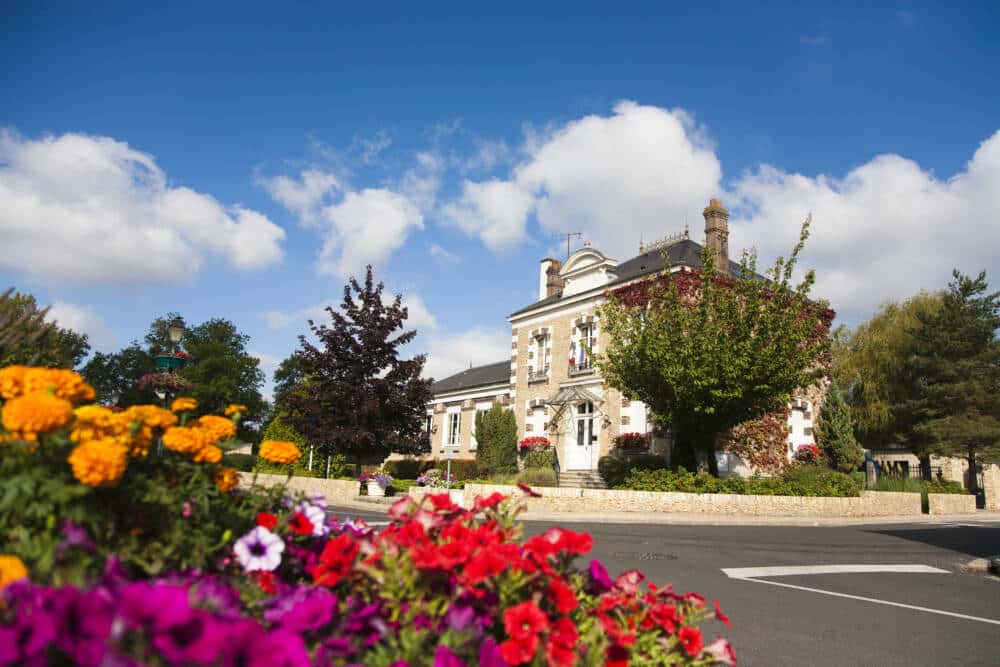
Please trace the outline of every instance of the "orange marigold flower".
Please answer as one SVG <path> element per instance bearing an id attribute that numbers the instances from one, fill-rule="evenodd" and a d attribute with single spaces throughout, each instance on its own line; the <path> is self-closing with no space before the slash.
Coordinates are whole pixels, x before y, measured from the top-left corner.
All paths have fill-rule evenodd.
<path id="1" fill-rule="evenodd" d="M 208 435 L 213 443 L 234 437 L 236 433 L 236 426 L 231 420 L 215 415 L 206 415 L 197 419 L 191 426 L 204 432 Z"/>
<path id="2" fill-rule="evenodd" d="M 124 473 L 127 463 L 128 453 L 126 447 L 112 439 L 89 440 L 79 445 L 70 453 L 68 460 L 72 468 L 73 474 L 81 483 L 93 487 L 115 485 Z"/>
<path id="3" fill-rule="evenodd" d="M 184 454 L 194 454 L 200 451 L 204 447 L 211 444 L 208 435 L 203 431 L 196 429 L 181 427 L 171 427 L 166 430 L 162 438 L 164 446 L 173 451 Z"/>
<path id="4" fill-rule="evenodd" d="M 130 407 L 125 410 L 124 414 L 129 415 L 133 421 L 140 421 L 152 428 L 165 428 L 176 425 L 178 420 L 177 416 L 170 411 L 154 405 L 136 405 Z"/>
<path id="5" fill-rule="evenodd" d="M 74 402 L 94 400 L 95 394 L 93 388 L 86 384 L 79 374 L 70 370 L 20 366 L 10 366 L 0 370 L 0 398 L 9 399 L 37 392 L 52 392 L 59 397 Z"/>
<path id="6" fill-rule="evenodd" d="M 174 400 L 171 405 L 171 412 L 191 411 L 197 408 L 197 402 L 194 398 L 186 397 L 182 397 Z"/>
<path id="7" fill-rule="evenodd" d="M 36 441 L 38 434 L 51 432 L 68 426 L 73 421 L 73 408 L 69 401 L 43 392 L 38 392 L 9 399 L 3 406 L 2 422 L 4 429 L 20 436 L 23 440 Z"/>
<path id="8" fill-rule="evenodd" d="M 235 414 L 241 415 L 247 413 L 247 406 L 240 404 L 234 404 L 229 405 L 224 412 L 225 416 L 229 417 Z"/>
<path id="9" fill-rule="evenodd" d="M 260 444 L 259 455 L 264 459 L 275 463 L 286 464 L 293 464 L 301 457 L 301 453 L 297 446 L 292 442 L 273 440 L 265 440 Z"/>
<path id="10" fill-rule="evenodd" d="M 208 444 L 195 453 L 192 459 L 195 462 L 219 463 L 222 457 L 222 450 L 214 445 Z"/>
<path id="11" fill-rule="evenodd" d="M 27 578 L 29 573 L 24 563 L 19 557 L 12 555 L 0 555 L 0 591 L 12 582 Z"/>
<path id="12" fill-rule="evenodd" d="M 235 488 L 238 484 L 239 478 L 237 472 L 234 468 L 226 467 L 221 467 L 215 472 L 214 479 L 215 483 L 221 492 L 227 493 Z"/>

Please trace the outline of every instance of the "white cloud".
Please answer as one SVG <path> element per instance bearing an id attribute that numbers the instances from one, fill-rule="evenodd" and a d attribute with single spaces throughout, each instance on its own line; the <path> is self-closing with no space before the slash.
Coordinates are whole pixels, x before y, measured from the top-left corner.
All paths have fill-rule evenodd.
<path id="1" fill-rule="evenodd" d="M 404 244 L 410 230 L 423 228 L 423 216 L 417 207 L 406 197 L 387 189 L 380 188 L 348 193 L 340 204 L 324 209 L 324 217 L 330 224 L 318 261 L 319 273 L 344 277 L 352 275 L 360 276 L 368 263 L 381 267 L 393 252 Z"/>
<path id="2" fill-rule="evenodd" d="M 379 130 L 371 139 L 361 138 L 356 138 L 356 143 L 360 146 L 361 152 L 361 160 L 366 164 L 372 164 L 376 162 L 380 154 L 388 148 L 392 143 L 392 139 L 385 130 Z"/>
<path id="3" fill-rule="evenodd" d="M 322 205 L 325 199 L 343 188 L 340 179 L 332 173 L 313 168 L 302 170 L 298 180 L 282 175 L 269 178 L 258 178 L 258 183 L 270 194 L 273 199 L 295 214 L 305 224 L 312 224 L 317 220 Z"/>
<path id="4" fill-rule="evenodd" d="M 239 206 L 225 207 L 211 196 L 183 187 L 172 187 L 152 156 L 111 138 L 71 134 L 29 140 L 8 131 L 0 131 L 0 232 L 5 248 L 0 257 L 0 269 L 31 275 L 46 282 L 109 284 L 132 282 L 189 281 L 209 256 L 221 257 L 239 269 L 256 269 L 281 261 L 284 230 L 259 213 Z"/>
<path id="5" fill-rule="evenodd" d="M 260 317 L 264 319 L 270 329 L 282 329 L 295 325 L 304 330 L 306 323 L 310 319 L 319 324 L 329 324 L 329 316 L 325 309 L 329 306 L 339 310 L 340 304 L 328 301 L 292 311 L 280 310 L 272 310 L 261 313 Z M 434 329 L 438 326 L 436 318 L 429 310 L 421 297 L 415 293 L 403 294 L 402 304 L 408 309 L 408 316 L 405 325 L 407 329 L 414 328 L 421 330 Z M 394 294 L 384 292 L 382 297 L 383 303 L 390 304 L 394 298 Z"/>
<path id="6" fill-rule="evenodd" d="M 501 361 L 510 358 L 510 328 L 475 327 L 466 331 L 442 334 L 432 334 L 422 341 L 418 338 L 416 342 L 427 352 L 427 360 L 424 370 L 424 376 L 442 379 L 469 367 Z"/>
<path id="7" fill-rule="evenodd" d="M 451 252 L 440 245 L 436 243 L 432 243 L 429 247 L 428 252 L 434 258 L 443 262 L 450 263 L 456 263 L 460 258 L 456 254 Z"/>
<path id="8" fill-rule="evenodd" d="M 490 170 L 510 160 L 511 152 L 507 144 L 501 141 L 488 140 L 476 137 L 473 141 L 475 148 L 474 154 L 466 160 L 463 166 L 468 170 Z"/>
<path id="9" fill-rule="evenodd" d="M 548 233 L 579 231 L 597 247 L 612 256 L 624 258 L 634 254 L 640 237 L 652 239 L 680 229 L 688 212 L 694 213 L 720 191 L 721 165 L 706 134 L 683 109 L 667 110 L 626 101 L 616 105 L 611 116 L 593 115 L 541 131 L 525 127 L 525 159 L 515 167 L 508 180 L 465 184 L 461 198 L 443 208 L 448 219 L 495 249 L 523 240 L 528 217 L 532 209 L 542 230 Z"/>
<path id="10" fill-rule="evenodd" d="M 62 328 L 67 328 L 79 333 L 86 334 L 93 350 L 100 351 L 111 351 L 117 346 L 117 339 L 100 316 L 96 312 L 93 308 L 60 301 L 56 301 L 51 305 L 46 319 L 55 323 Z"/>
<path id="11" fill-rule="evenodd" d="M 527 216 L 536 203 L 532 194 L 521 188 L 516 182 L 492 180 L 480 183 L 465 181 L 461 199 L 443 206 L 442 213 L 444 218 L 470 235 L 479 236 L 487 246 L 495 250 L 506 248 L 524 239 Z"/>
<path id="12" fill-rule="evenodd" d="M 786 254 L 797 238 L 798 226 L 810 211 L 815 221 L 801 263 L 817 268 L 816 295 L 830 299 L 832 306 L 850 323 L 866 318 L 884 300 L 906 298 L 921 289 L 944 289 L 954 267 L 971 274 L 986 269 L 992 282 L 1000 281 L 1000 256 L 995 252 L 1000 243 L 1000 131 L 980 145 L 963 172 L 943 180 L 913 161 L 896 155 L 880 155 L 840 177 L 793 174 L 766 165 L 744 175 L 736 182 L 737 206 L 731 222 L 730 250 L 734 253 L 745 246 L 756 245 L 765 264 L 780 254 Z"/>
<path id="13" fill-rule="evenodd" d="M 250 350 L 249 355 L 258 359 L 260 363 L 261 370 L 265 373 L 266 377 L 270 380 L 274 372 L 278 367 L 281 361 L 281 359 L 266 353 L 258 351 Z"/>

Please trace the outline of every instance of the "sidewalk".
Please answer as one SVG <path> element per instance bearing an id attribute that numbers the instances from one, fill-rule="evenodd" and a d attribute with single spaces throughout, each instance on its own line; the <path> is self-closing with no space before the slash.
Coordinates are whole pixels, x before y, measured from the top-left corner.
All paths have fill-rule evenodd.
<path id="1" fill-rule="evenodd" d="M 550 512 L 526 511 L 519 516 L 522 521 L 565 523 L 591 523 L 614 524 L 732 526 L 781 526 L 814 527 L 908 524 L 924 525 L 930 527 L 957 523 L 978 524 L 1000 527 L 1000 512 L 979 511 L 975 514 L 886 516 L 880 517 L 820 517 L 713 515 L 694 513 L 623 512 Z M 388 509 L 398 497 L 367 501 L 339 499 L 330 507 L 361 510 L 377 513 L 387 513 Z"/>

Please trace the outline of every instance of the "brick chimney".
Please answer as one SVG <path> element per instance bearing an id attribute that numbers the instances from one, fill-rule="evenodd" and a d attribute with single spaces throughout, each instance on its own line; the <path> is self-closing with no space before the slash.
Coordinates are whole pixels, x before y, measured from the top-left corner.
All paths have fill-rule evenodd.
<path id="1" fill-rule="evenodd" d="M 729 213 L 723 206 L 721 201 L 717 199 L 711 199 L 708 206 L 704 209 L 703 214 L 705 221 L 706 246 L 712 254 L 717 271 L 725 275 L 729 275 L 730 267 L 728 244 L 728 221 Z"/>
<path id="2" fill-rule="evenodd" d="M 539 290 L 539 300 L 558 294 L 561 295 L 563 288 L 563 281 L 559 274 L 561 267 L 561 261 L 550 258 L 541 259 Z"/>

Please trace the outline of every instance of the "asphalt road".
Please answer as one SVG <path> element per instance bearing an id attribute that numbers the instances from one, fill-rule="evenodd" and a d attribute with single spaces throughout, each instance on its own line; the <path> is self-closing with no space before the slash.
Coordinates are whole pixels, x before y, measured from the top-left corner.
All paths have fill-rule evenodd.
<path id="1" fill-rule="evenodd" d="M 702 627 L 709 638 L 721 633 L 735 645 L 741 665 L 780 666 L 1000 665 L 1000 579 L 961 571 L 961 566 L 974 558 L 1000 554 L 1000 525 L 972 521 L 934 526 L 911 525 L 823 527 L 719 526 L 678 526 L 622 524 L 566 524 L 576 530 L 586 530 L 595 536 L 594 557 L 600 558 L 613 574 L 636 567 L 657 583 L 672 583 L 678 591 L 697 591 L 711 600 L 716 597 L 734 624 L 731 629 L 714 622 Z M 774 576 L 754 572 L 754 580 L 730 578 L 722 569 L 830 565 L 903 565 L 937 569 L 944 572 L 815 573 Z M 371 521 L 385 521 L 385 515 L 375 511 L 340 510 L 339 516 L 359 516 Z M 526 523 L 528 533 L 540 532 L 553 523 Z"/>

